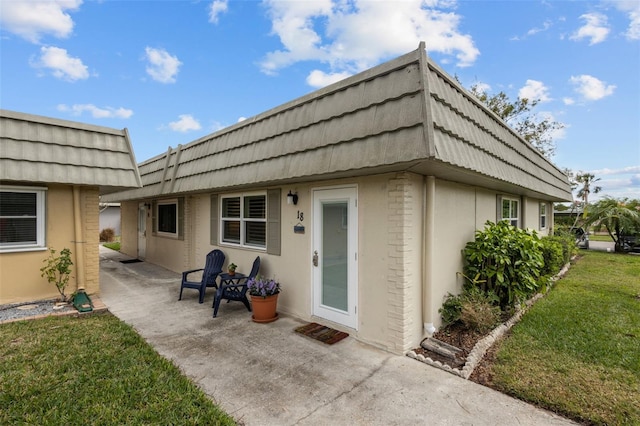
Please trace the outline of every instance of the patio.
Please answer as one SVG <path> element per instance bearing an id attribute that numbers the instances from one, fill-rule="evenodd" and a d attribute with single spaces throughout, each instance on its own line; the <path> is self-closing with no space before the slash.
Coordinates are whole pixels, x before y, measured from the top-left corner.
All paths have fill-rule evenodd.
<path id="1" fill-rule="evenodd" d="M 100 273 L 101 299 L 113 314 L 132 326 L 161 354 L 171 360 L 224 410 L 245 425 L 326 424 L 370 425 L 375 424 L 475 424 L 568 425 L 572 422 L 471 382 L 459 378 L 406 357 L 394 355 L 361 343 L 350 337 L 331 346 L 309 339 L 294 332 L 295 328 L 306 323 L 281 313 L 279 320 L 268 324 L 255 324 L 243 304 L 235 302 L 221 305 L 217 318 L 212 318 L 213 289 L 208 290 L 203 304 L 199 304 L 197 291 L 184 292 L 182 301 L 178 301 L 181 275 L 144 262 L 124 264 L 125 256 L 100 246 Z"/>

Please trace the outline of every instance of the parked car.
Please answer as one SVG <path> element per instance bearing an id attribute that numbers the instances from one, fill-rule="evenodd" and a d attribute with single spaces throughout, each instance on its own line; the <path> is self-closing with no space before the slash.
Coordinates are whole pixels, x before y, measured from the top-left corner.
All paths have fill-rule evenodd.
<path id="1" fill-rule="evenodd" d="M 621 235 L 620 239 L 619 244 L 623 252 L 627 252 L 640 253 L 640 238 L 636 235 Z"/>
<path id="2" fill-rule="evenodd" d="M 571 231 L 575 237 L 575 241 L 576 245 L 580 248 L 589 249 L 589 237 L 587 232 L 581 227 L 573 227 L 572 226 Z"/>

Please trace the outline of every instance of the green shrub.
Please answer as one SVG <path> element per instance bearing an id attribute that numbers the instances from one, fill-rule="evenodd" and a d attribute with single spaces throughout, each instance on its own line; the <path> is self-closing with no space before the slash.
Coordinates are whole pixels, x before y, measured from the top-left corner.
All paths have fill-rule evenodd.
<path id="1" fill-rule="evenodd" d="M 439 310 L 445 326 L 450 326 L 457 323 L 461 323 L 466 328 L 483 333 L 489 331 L 500 322 L 501 315 L 501 311 L 498 305 L 498 298 L 494 293 L 490 292 L 487 293 L 478 287 L 472 286 L 465 286 L 462 293 L 459 295 L 448 294 L 443 305 Z"/>
<path id="2" fill-rule="evenodd" d="M 563 248 L 563 264 L 569 263 L 572 257 L 578 253 L 578 249 L 575 243 L 575 238 L 574 234 L 570 230 L 570 228 L 564 227 L 559 227 L 554 230 L 554 235 L 549 237 L 561 243 Z"/>
<path id="3" fill-rule="evenodd" d="M 463 294 L 462 299 L 462 305 L 460 315 L 460 322 L 467 328 L 481 333 L 485 333 L 493 329 L 500 322 L 501 316 L 501 311 L 499 306 L 497 306 L 498 300 L 497 296 L 491 292 L 486 293 L 477 287 L 468 287 Z"/>
<path id="4" fill-rule="evenodd" d="M 558 273 L 559 271 L 566 262 L 564 261 L 563 246 L 562 242 L 554 237 L 550 236 L 541 238 L 541 246 L 544 264 L 540 274 L 543 276 L 552 276 Z"/>
<path id="5" fill-rule="evenodd" d="M 449 326 L 456 323 L 460 321 L 462 308 L 462 295 L 455 295 L 448 293 L 442 306 L 439 310 L 444 326 Z"/>
<path id="6" fill-rule="evenodd" d="M 487 293 L 492 292 L 498 297 L 500 306 L 503 310 L 522 302 L 537 292 L 540 287 L 540 272 L 544 263 L 542 252 L 542 244 L 535 231 L 528 231 L 517 228 L 504 221 L 494 223 L 487 221 L 485 225 L 485 229 L 476 231 L 475 240 L 466 244 L 464 251 L 466 275 L 477 277 L 475 281 L 482 282 L 481 287 Z"/>
<path id="7" fill-rule="evenodd" d="M 100 233 L 99 237 L 101 242 L 110 242 L 114 241 L 115 233 L 114 229 L 110 228 L 104 228 Z"/>
<path id="8" fill-rule="evenodd" d="M 65 289 L 69 281 L 71 272 L 71 267 L 73 263 L 71 260 L 71 251 L 67 248 L 62 249 L 59 256 L 56 256 L 56 249 L 50 248 L 49 257 L 43 260 L 44 266 L 40 269 L 42 277 L 46 278 L 48 282 L 54 284 L 61 295 L 61 299 L 63 302 L 67 301 L 67 296 L 65 293 Z"/>

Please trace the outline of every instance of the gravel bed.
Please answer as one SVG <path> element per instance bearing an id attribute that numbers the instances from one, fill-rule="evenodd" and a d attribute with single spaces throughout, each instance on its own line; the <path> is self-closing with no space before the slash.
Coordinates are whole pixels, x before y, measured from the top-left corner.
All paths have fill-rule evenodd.
<path id="1" fill-rule="evenodd" d="M 75 308 L 71 304 L 67 304 L 60 308 L 55 309 L 57 301 L 55 300 L 46 300 L 42 301 L 37 301 L 24 303 L 0 305 L 0 322 L 10 320 L 25 318 L 38 315 L 49 314 L 68 311 L 75 311 Z"/>

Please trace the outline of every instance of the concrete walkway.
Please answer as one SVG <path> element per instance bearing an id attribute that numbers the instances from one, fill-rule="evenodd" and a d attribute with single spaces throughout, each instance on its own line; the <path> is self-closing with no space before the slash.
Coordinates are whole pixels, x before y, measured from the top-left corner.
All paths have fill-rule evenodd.
<path id="1" fill-rule="evenodd" d="M 182 301 L 178 301 L 180 275 L 147 263 L 120 263 L 126 256 L 100 246 L 101 272 L 101 298 L 111 312 L 133 327 L 161 354 L 172 361 L 224 410 L 242 424 L 251 425 L 506 425 L 568 425 L 572 422 L 487 388 L 434 368 L 405 356 L 397 356 L 358 342 L 351 337 L 330 346 L 294 333 L 294 328 L 306 322 L 282 314 L 279 320 L 268 324 L 255 324 L 243 304 L 235 302 L 221 305 L 217 319 L 212 318 L 213 291 L 207 293 L 204 304 L 199 304 L 197 292 L 185 290 Z"/>

